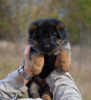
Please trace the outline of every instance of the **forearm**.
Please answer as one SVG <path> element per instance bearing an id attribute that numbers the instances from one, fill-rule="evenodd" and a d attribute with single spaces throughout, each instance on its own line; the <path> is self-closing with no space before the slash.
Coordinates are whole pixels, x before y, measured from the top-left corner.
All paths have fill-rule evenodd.
<path id="1" fill-rule="evenodd" d="M 16 93 L 18 96 L 18 98 L 20 98 L 26 93 L 27 89 L 27 88 L 24 84 L 22 79 L 18 72 L 18 70 L 16 70 L 16 71 L 8 75 L 9 76 L 5 79 L 0 81 L 0 96 L 7 97 L 5 98 L 10 98 L 14 96 Z"/>
<path id="2" fill-rule="evenodd" d="M 32 65 L 29 60 L 28 58 L 30 53 L 31 47 L 31 45 L 28 45 L 24 52 L 25 65 L 23 68 L 23 66 L 19 68 L 20 69 L 8 75 L 9 76 L 5 79 L 0 81 L 0 96 L 7 98 L 10 98 L 13 97 L 16 93 L 19 99 L 20 98 L 26 93 L 27 89 L 26 84 L 30 81 L 33 76 L 32 72 L 31 71 Z"/>
<path id="3" fill-rule="evenodd" d="M 46 80 L 49 86 L 50 86 L 50 90 L 53 95 L 53 99 L 56 100 L 82 100 L 81 95 L 73 80 L 71 76 L 68 72 L 66 73 L 62 72 L 58 73 L 55 69 L 48 77 Z"/>

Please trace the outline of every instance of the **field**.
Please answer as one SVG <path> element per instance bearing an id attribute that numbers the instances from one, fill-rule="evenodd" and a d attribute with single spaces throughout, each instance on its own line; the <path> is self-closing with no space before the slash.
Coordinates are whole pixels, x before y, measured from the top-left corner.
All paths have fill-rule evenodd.
<path id="1" fill-rule="evenodd" d="M 82 46 L 83 47 L 77 46 L 73 46 L 75 47 L 71 47 L 71 53 L 72 51 L 71 59 L 72 57 L 72 62 L 70 70 L 70 74 L 71 74 L 74 80 L 82 95 L 83 99 L 84 100 L 91 100 L 91 48 L 86 47 Z M 0 79 L 2 79 L 6 77 L 7 77 L 8 74 L 14 71 L 19 68 L 19 66 L 23 64 L 23 60 L 24 60 L 23 56 L 23 52 L 25 49 L 27 44 L 26 42 L 19 44 L 17 44 L 5 41 L 0 41 Z M 26 95 L 23 97 L 27 97 L 27 93 Z"/>

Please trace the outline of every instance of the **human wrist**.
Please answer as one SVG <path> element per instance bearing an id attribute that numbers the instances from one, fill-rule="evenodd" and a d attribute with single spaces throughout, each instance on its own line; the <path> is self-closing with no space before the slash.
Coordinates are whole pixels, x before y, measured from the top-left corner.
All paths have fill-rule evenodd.
<path id="1" fill-rule="evenodd" d="M 25 65 L 24 67 L 24 71 L 28 76 L 33 77 L 33 75 L 30 68 L 28 69 Z"/>
<path id="2" fill-rule="evenodd" d="M 30 81 L 28 80 L 23 77 L 21 72 L 20 71 L 20 76 L 22 79 L 23 84 L 25 85 Z"/>
<path id="3" fill-rule="evenodd" d="M 30 81 L 31 81 L 33 76 L 30 70 L 30 74 L 26 67 L 24 69 L 24 66 L 20 66 L 20 69 L 19 67 L 18 71 L 21 77 L 23 82 L 25 85 Z"/>

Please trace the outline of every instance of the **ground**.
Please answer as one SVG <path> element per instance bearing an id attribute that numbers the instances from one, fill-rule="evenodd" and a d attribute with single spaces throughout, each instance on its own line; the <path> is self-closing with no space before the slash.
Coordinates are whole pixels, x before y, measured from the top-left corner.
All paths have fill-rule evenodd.
<path id="1" fill-rule="evenodd" d="M 85 47 L 87 46 L 83 47 L 85 46 L 82 47 L 78 46 L 73 46 L 75 47 L 71 47 L 71 51 L 72 53 L 71 57 L 72 59 L 71 64 L 70 73 L 72 76 L 75 82 L 75 83 L 79 89 L 83 98 L 83 100 L 91 100 L 91 76 L 90 78 L 91 74 L 91 48 Z M 0 41 L 0 79 L 2 79 L 6 77 L 7 77 L 8 74 L 14 71 L 20 67 L 20 65 L 22 65 L 24 60 L 23 56 L 23 52 L 25 49 L 27 45 L 28 44 L 24 42 L 24 43 L 17 44 L 5 41 Z M 24 97 L 24 98 L 27 97 L 27 93 Z"/>

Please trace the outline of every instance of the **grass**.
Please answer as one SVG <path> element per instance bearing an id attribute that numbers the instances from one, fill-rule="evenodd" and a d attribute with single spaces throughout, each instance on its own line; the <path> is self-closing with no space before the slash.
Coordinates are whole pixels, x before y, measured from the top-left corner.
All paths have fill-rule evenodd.
<path id="1" fill-rule="evenodd" d="M 74 80 L 82 95 L 83 99 L 84 100 L 91 100 L 91 76 L 90 78 L 91 74 L 91 48 L 86 47 L 82 47 L 76 46 L 75 47 L 71 47 L 72 57 L 71 55 L 72 61 L 70 71 L 70 73 L 72 76 Z M 19 66 L 23 64 L 23 52 L 25 49 L 27 45 L 28 44 L 24 42 L 24 45 L 23 43 L 21 44 L 15 44 L 10 42 L 4 41 L 0 41 L 0 79 L 4 79 L 8 74 L 14 71 L 19 68 Z M 27 97 L 27 95 L 26 93 L 24 97 Z"/>

